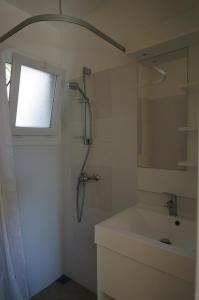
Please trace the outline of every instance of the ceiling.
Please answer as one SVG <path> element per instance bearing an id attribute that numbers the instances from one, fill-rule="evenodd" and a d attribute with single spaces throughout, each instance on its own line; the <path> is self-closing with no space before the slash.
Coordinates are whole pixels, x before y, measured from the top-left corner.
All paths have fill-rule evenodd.
<path id="1" fill-rule="evenodd" d="M 134 13 L 138 14 L 142 16 L 143 7 L 151 8 L 152 9 L 157 8 L 157 10 L 162 6 L 170 9 L 171 15 L 181 13 L 194 7 L 199 0 L 166 0 L 129 0 L 62 0 L 63 13 L 66 14 L 78 17 L 85 17 L 94 13 L 111 5 L 121 6 L 121 8 L 125 5 L 129 5 L 129 8 L 136 8 L 132 12 L 132 18 L 134 15 Z M 25 11 L 32 15 L 40 14 L 45 13 L 57 13 L 59 5 L 59 0 L 4 0 L 20 9 Z"/>
<path id="2" fill-rule="evenodd" d="M 80 17 L 84 17 L 94 12 L 103 7 L 107 4 L 111 2 L 114 2 L 114 0 L 62 0 L 62 8 L 64 13 L 73 16 Z M 32 15 L 40 14 L 45 13 L 58 13 L 59 5 L 59 0 L 6 0 L 6 1 L 20 9 L 25 11 Z"/>

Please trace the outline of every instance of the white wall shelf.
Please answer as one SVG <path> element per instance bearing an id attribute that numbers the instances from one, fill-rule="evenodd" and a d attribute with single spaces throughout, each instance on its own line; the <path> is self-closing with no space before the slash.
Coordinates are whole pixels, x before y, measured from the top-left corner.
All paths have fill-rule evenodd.
<path id="1" fill-rule="evenodd" d="M 197 167 L 197 163 L 192 161 L 187 161 L 189 160 L 185 161 L 182 161 L 178 162 L 178 166 L 183 167 Z"/>
<path id="2" fill-rule="evenodd" d="M 178 131 L 183 132 L 192 132 L 197 133 L 198 129 L 199 128 L 193 127 L 180 127 L 179 126 Z"/>
<path id="3" fill-rule="evenodd" d="M 179 86 L 180 89 L 182 89 L 187 92 L 195 92 L 199 91 L 199 82 L 190 82 Z"/>
<path id="4" fill-rule="evenodd" d="M 184 91 L 180 91 L 180 92 L 174 94 L 164 95 L 155 96 L 151 97 L 153 96 L 149 97 L 151 96 L 145 97 L 139 97 L 140 100 L 149 100 L 147 101 L 155 100 L 164 99 L 166 98 L 171 100 L 172 102 L 173 100 L 173 98 L 176 97 L 184 97 L 185 95 L 186 94 L 182 92 Z"/>

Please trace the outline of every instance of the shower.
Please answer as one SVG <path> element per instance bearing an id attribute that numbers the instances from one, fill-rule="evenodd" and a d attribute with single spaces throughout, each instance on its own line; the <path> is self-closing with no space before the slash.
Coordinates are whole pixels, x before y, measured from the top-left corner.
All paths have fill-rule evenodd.
<path id="1" fill-rule="evenodd" d="M 91 70 L 85 67 L 83 67 L 82 71 L 83 87 L 82 90 L 77 82 L 68 82 L 68 88 L 71 90 L 77 91 L 81 94 L 80 104 L 83 105 L 83 111 L 84 109 L 83 118 L 83 134 L 82 141 L 83 139 L 83 144 L 87 147 L 85 156 L 83 160 L 81 168 L 77 179 L 76 192 L 76 209 L 77 221 L 80 223 L 82 219 L 84 207 L 86 192 L 86 185 L 89 181 L 93 181 L 91 180 L 97 181 L 101 178 L 96 174 L 88 175 L 86 171 L 86 167 L 91 148 L 92 142 L 92 110 L 90 102 L 90 100 L 87 96 L 86 85 L 86 77 L 91 75 Z"/>

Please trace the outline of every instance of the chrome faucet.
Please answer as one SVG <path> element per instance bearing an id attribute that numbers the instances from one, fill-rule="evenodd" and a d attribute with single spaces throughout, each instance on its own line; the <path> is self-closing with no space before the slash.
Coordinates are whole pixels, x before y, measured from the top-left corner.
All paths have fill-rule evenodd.
<path id="1" fill-rule="evenodd" d="M 169 200 L 165 203 L 165 207 L 167 207 L 169 211 L 169 215 L 172 216 L 177 216 L 178 214 L 177 196 L 176 194 L 170 193 L 164 193 L 169 196 Z"/>

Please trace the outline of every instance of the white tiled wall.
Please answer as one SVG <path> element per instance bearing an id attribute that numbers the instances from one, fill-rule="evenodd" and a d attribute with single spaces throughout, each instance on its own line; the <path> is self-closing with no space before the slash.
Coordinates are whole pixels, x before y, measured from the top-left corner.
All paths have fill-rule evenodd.
<path id="1" fill-rule="evenodd" d="M 93 143 L 87 169 L 90 174 L 95 173 L 99 174 L 102 179 L 98 182 L 89 182 L 87 185 L 84 216 L 81 224 L 77 224 L 75 212 L 75 188 L 78 175 L 85 151 L 85 146 L 82 146 L 81 137 L 81 107 L 77 99 L 79 96 L 75 91 L 69 91 L 66 93 L 64 113 L 64 130 L 63 134 L 64 150 L 64 168 L 65 172 L 64 177 L 67 182 L 65 189 L 65 210 L 66 214 L 65 237 L 66 242 L 65 261 L 65 266 L 66 274 L 92 290 L 96 291 L 96 247 L 94 243 L 94 225 L 116 212 L 131 206 L 136 200 L 136 174 L 137 162 L 136 158 L 137 148 L 137 119 L 136 76 L 136 65 L 132 64 L 114 69 L 93 74 L 88 82 L 88 91 L 91 97 L 91 101 L 93 110 L 94 143 Z"/>

